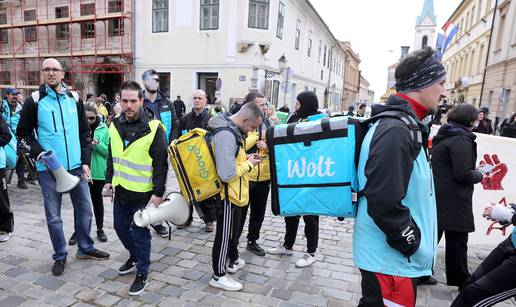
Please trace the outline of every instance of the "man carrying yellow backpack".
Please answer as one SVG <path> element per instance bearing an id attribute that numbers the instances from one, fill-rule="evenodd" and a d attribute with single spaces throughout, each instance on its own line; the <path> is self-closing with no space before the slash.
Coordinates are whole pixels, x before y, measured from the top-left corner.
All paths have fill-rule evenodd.
<path id="1" fill-rule="evenodd" d="M 246 104 L 234 115 L 223 114 L 211 119 L 208 124 L 209 128 L 219 130 L 211 138 L 215 160 L 217 174 L 225 185 L 217 200 L 217 217 L 215 241 L 213 245 L 212 258 L 214 274 L 209 284 L 213 287 L 219 288 L 229 291 L 237 291 L 242 289 L 242 284 L 232 279 L 226 275 L 226 262 L 228 257 L 230 261 L 228 272 L 235 273 L 245 265 L 244 260 L 239 257 L 236 243 L 239 226 L 239 214 L 234 214 L 235 208 L 246 206 L 249 200 L 248 174 L 260 160 L 259 154 L 246 155 L 243 145 L 244 135 L 251 131 L 255 131 L 261 124 L 263 120 L 263 114 L 259 107 L 253 103 Z"/>

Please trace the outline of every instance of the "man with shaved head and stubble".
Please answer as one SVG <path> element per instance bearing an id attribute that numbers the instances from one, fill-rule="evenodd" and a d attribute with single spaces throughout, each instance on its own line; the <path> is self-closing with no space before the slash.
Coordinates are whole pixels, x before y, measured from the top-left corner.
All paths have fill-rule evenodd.
<path id="1" fill-rule="evenodd" d="M 206 93 L 202 90 L 198 89 L 192 93 L 192 111 L 181 117 L 178 127 L 179 135 L 182 135 L 195 128 L 207 129 L 207 125 L 210 118 L 210 113 L 206 107 L 207 103 Z M 215 199 L 207 199 L 207 200 L 200 202 L 198 208 L 196 208 L 205 223 L 205 232 L 212 232 L 214 229 L 213 223 L 216 218 L 215 203 Z M 188 220 L 185 224 L 178 227 L 179 229 L 184 228 L 190 225 L 193 219 L 192 215 L 192 211 L 190 211 L 190 215 Z"/>
<path id="2" fill-rule="evenodd" d="M 44 82 L 40 87 L 27 98 L 23 106 L 17 130 L 17 135 L 20 140 L 20 145 L 26 149 L 36 161 L 37 170 L 42 193 L 47 225 L 54 251 L 53 258 L 55 262 L 52 268 L 53 275 L 60 275 L 64 272 L 67 256 L 66 243 L 61 216 L 62 195 L 56 191 L 56 181 L 44 162 L 49 154 L 60 163 L 66 171 L 75 176 L 80 177 L 80 183 L 69 192 L 74 210 L 75 222 L 74 226 L 77 237 L 78 247 L 76 258 L 102 260 L 110 258 L 108 253 L 95 249 L 90 234 L 92 218 L 92 207 L 88 184 L 91 179 L 91 174 L 89 165 L 91 160 L 91 139 L 89 135 L 89 129 L 82 101 L 76 93 L 69 90 L 63 80 L 65 73 L 61 64 L 56 59 L 50 58 L 42 62 L 41 71 Z"/>

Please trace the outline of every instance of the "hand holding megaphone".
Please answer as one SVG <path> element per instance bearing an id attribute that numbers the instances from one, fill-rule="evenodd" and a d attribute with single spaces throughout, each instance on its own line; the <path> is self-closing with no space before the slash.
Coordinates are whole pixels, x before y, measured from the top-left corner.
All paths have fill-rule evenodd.
<path id="1" fill-rule="evenodd" d="M 153 195 L 152 194 L 151 198 L 148 203 L 147 208 L 151 207 L 158 208 L 163 201 L 163 197 L 160 197 Z"/>
<path id="2" fill-rule="evenodd" d="M 152 224 L 168 221 L 175 225 L 182 225 L 188 221 L 190 209 L 188 204 L 182 195 L 176 191 L 168 195 L 166 199 L 162 202 L 163 198 L 159 197 L 153 195 L 146 208 L 138 210 L 133 217 L 134 223 L 138 226 L 143 228 L 148 227 Z"/>
<path id="3" fill-rule="evenodd" d="M 42 161 L 46 165 L 48 169 L 52 174 L 56 182 L 56 192 L 61 193 L 65 193 L 69 192 L 75 188 L 80 182 L 79 177 L 72 175 L 65 170 L 59 161 L 57 157 L 51 150 L 47 152 L 43 152 L 39 155 L 37 160 Z"/>

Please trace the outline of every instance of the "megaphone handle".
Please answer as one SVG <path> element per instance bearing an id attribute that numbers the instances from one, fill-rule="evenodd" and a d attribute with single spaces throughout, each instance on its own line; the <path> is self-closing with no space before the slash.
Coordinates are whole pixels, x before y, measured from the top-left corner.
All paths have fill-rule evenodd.
<path id="1" fill-rule="evenodd" d="M 169 222 L 170 221 L 165 221 L 166 225 L 167 223 L 168 229 L 168 238 L 169 242 L 171 240 L 172 226 Z"/>

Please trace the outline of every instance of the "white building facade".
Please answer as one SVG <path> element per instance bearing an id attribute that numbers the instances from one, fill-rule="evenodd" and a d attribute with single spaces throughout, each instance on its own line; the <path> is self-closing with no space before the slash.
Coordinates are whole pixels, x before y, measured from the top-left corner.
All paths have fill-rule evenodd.
<path id="1" fill-rule="evenodd" d="M 176 95 L 181 95 L 187 106 L 191 106 L 191 94 L 194 89 L 200 88 L 205 90 L 212 100 L 219 96 L 226 107 L 245 96 L 250 91 L 258 91 L 264 94 L 272 104 L 279 108 L 285 104 L 293 109 L 297 94 L 305 90 L 312 90 L 318 95 L 320 108 L 341 110 L 344 69 L 344 52 L 327 26 L 307 0 L 198 0 L 191 1 L 170 0 L 154 0 L 150 1 L 135 1 L 135 79 L 140 82 L 142 72 L 151 68 L 160 72 L 160 87 L 174 99 Z M 279 60 L 283 54 L 286 61 L 285 68 L 280 70 Z"/>
<path id="2" fill-rule="evenodd" d="M 374 102 L 374 91 L 373 91 L 369 88 L 370 84 L 361 74 L 360 79 L 360 85 L 358 99 L 358 103 L 361 104 L 363 103 L 369 106 L 373 104 Z"/>

